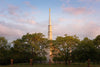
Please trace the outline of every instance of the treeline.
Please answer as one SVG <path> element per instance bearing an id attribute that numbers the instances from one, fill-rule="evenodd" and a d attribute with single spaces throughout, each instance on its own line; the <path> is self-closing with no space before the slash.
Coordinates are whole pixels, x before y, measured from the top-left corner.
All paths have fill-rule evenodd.
<path id="1" fill-rule="evenodd" d="M 92 61 L 90 62 L 96 63 L 100 63 L 100 35 L 98 35 L 95 39 L 91 40 L 90 39 L 86 37 L 82 40 L 79 39 L 76 35 L 72 36 L 65 35 L 64 37 L 60 36 L 57 37 L 56 40 L 49 41 L 42 33 L 35 33 L 31 34 L 27 33 L 27 34 L 22 36 L 22 38 L 15 40 L 11 43 L 7 43 L 9 42 L 3 37 L 0 37 L 0 65 L 3 65 L 10 64 L 10 59 L 13 59 L 14 61 L 14 63 L 29 63 L 29 59 L 33 59 L 34 64 L 36 61 L 43 62 L 41 61 L 45 61 L 47 60 L 46 56 L 47 54 L 46 49 L 52 48 L 53 58 L 54 62 L 59 61 L 63 61 L 67 63 L 69 62 L 67 61 L 76 62 L 85 62 L 89 59 Z M 50 42 L 52 42 L 52 46 L 49 46 Z"/>
<path id="2" fill-rule="evenodd" d="M 14 61 L 14 63 L 29 63 L 29 59 L 33 59 L 33 61 L 41 61 L 39 62 L 47 60 L 46 59 L 45 55 L 46 55 L 45 47 L 46 49 L 48 47 L 47 43 L 48 41 L 45 37 L 44 39 L 44 35 L 41 33 L 37 33 L 31 34 L 27 33 L 26 35 L 23 35 L 21 39 L 18 39 L 14 41 L 10 44 L 9 45 L 7 41 L 4 37 L 0 37 L 0 64 L 5 65 L 6 64 L 10 64 L 10 59 L 13 59 Z M 10 45 L 13 44 L 13 46 Z"/>
<path id="3" fill-rule="evenodd" d="M 54 39 L 53 47 L 52 45 L 53 51 L 52 49 L 54 57 L 53 59 L 55 62 L 58 61 L 65 61 L 66 65 L 69 61 L 69 63 L 72 62 L 83 62 L 81 63 L 87 62 L 88 58 L 92 63 L 100 63 L 100 35 L 99 35 L 94 39 L 92 40 L 86 37 L 82 40 L 79 39 L 76 35 L 72 36 L 65 35 L 64 37 L 60 36 L 57 37 L 55 41 Z"/>

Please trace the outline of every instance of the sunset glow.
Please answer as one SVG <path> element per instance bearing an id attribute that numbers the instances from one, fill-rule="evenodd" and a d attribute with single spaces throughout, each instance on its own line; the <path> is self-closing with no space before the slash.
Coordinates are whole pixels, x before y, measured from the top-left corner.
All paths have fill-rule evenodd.
<path id="1" fill-rule="evenodd" d="M 52 29 L 53 39 L 55 39 L 57 35 L 58 36 L 63 36 L 64 34 L 73 35 L 77 35 L 81 40 L 84 37 L 90 37 L 88 38 L 92 39 L 98 35 L 100 34 L 100 0 L 0 0 L 0 36 L 4 36 L 5 37 L 10 41 L 14 40 L 21 37 L 23 35 L 27 33 L 41 32 L 42 33 L 47 36 L 48 36 L 48 32 L 49 14 L 49 8 L 51 8 L 51 15 Z"/>

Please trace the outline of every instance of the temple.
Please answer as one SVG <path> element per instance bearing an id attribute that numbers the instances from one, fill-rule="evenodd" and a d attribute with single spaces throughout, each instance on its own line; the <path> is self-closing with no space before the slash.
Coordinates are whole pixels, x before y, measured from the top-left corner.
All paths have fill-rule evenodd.
<path id="1" fill-rule="evenodd" d="M 48 32 L 48 40 L 50 40 L 50 41 L 49 47 L 50 45 L 49 53 L 49 62 L 52 63 L 53 63 L 53 59 L 51 58 L 53 58 L 52 51 L 52 31 L 51 18 L 51 9 L 49 7 L 49 19 Z"/>

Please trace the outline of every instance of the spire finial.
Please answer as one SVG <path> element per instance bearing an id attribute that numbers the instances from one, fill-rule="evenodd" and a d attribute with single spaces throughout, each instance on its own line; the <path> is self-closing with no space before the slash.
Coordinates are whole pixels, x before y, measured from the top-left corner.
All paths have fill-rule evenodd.
<path id="1" fill-rule="evenodd" d="M 51 9 L 49 7 L 49 25 L 51 25 Z"/>

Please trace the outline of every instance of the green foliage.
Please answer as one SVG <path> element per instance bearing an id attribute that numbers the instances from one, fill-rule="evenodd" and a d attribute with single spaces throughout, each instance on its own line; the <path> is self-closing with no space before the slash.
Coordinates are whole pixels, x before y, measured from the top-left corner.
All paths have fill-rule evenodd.
<path id="1" fill-rule="evenodd" d="M 8 48 L 9 48 L 7 44 L 7 40 L 3 37 L 0 37 L 0 64 L 5 65 L 5 64 L 9 64 L 9 59 L 10 61 L 9 56 L 9 52 Z"/>
<path id="2" fill-rule="evenodd" d="M 79 45 L 78 44 L 74 50 L 73 49 L 72 55 L 74 60 L 72 61 L 85 62 L 89 59 L 91 59 L 92 63 L 93 62 L 96 60 L 97 52 L 98 54 L 97 49 L 94 44 L 92 40 L 91 40 L 86 37 L 87 38 L 85 38 L 81 41 Z"/>
<path id="3" fill-rule="evenodd" d="M 44 35 L 41 33 L 35 33 L 31 34 L 27 33 L 26 35 L 23 35 L 21 39 L 18 39 L 12 42 L 13 43 L 13 47 L 10 47 L 6 44 L 8 44 L 6 39 L 4 37 L 0 37 L 0 64 L 9 64 L 10 63 L 10 59 L 14 59 L 14 63 L 28 63 L 29 61 L 29 59 L 33 59 L 35 61 L 39 61 L 46 60 L 46 56 L 45 58 L 46 53 L 45 48 L 49 47 L 47 45 L 48 41 L 45 37 L 44 39 Z"/>
<path id="4" fill-rule="evenodd" d="M 71 59 L 71 56 L 70 57 L 72 49 L 81 41 L 78 39 L 78 37 L 77 37 L 75 35 L 74 36 L 67 36 L 66 34 L 64 37 L 59 36 L 59 37 L 56 38 L 55 42 L 53 43 L 54 44 L 53 47 L 54 47 L 55 52 L 53 52 L 55 57 L 59 58 L 58 57 L 62 57 L 62 59 L 64 59 L 64 61 L 67 63 L 67 61 Z M 62 56 L 63 56 L 63 57 Z"/>
<path id="5" fill-rule="evenodd" d="M 98 35 L 95 39 L 91 40 L 88 38 L 87 37 L 80 41 L 78 37 L 76 35 L 72 36 L 65 35 L 64 37 L 60 36 L 57 37 L 56 40 L 48 40 L 47 37 L 46 39 L 42 33 L 35 33 L 31 34 L 27 33 L 26 35 L 23 35 L 21 39 L 18 39 L 12 42 L 13 43 L 13 47 L 10 46 L 7 41 L 4 37 L 0 37 L 0 65 L 3 65 L 10 64 L 10 59 L 14 59 L 14 63 L 29 63 L 29 59 L 33 59 L 34 63 L 35 61 L 39 61 L 41 62 L 46 60 L 46 56 L 44 56 L 48 53 L 46 53 L 46 49 L 51 48 L 52 48 L 53 56 L 54 56 L 53 59 L 55 61 L 65 61 L 67 64 L 67 61 L 72 60 L 72 62 L 85 62 L 89 59 L 91 59 L 91 62 L 96 63 L 100 63 L 100 35 Z M 52 41 L 52 46 L 49 45 L 49 43 L 51 43 Z"/>
<path id="6" fill-rule="evenodd" d="M 96 50 L 97 53 L 95 55 L 96 59 L 95 57 L 95 62 L 100 63 L 100 57 L 99 59 L 100 55 L 100 35 L 98 35 L 93 41 L 94 44 L 97 49 Z"/>
<path id="7" fill-rule="evenodd" d="M 93 41 L 95 46 L 98 48 L 100 48 L 100 35 L 98 35 Z"/>
<path id="8" fill-rule="evenodd" d="M 6 46 L 7 43 L 7 41 L 4 37 L 0 37 L 0 48 L 6 48 L 7 44 Z"/>
<path id="9" fill-rule="evenodd" d="M 59 61 L 64 61 L 63 56 L 61 57 L 53 57 L 53 61 L 56 61 L 54 62 Z"/>
<path id="10" fill-rule="evenodd" d="M 48 46 L 46 45 L 48 40 L 45 38 L 44 39 L 44 35 L 41 33 L 37 33 L 31 34 L 27 33 L 26 35 L 23 35 L 21 39 L 16 39 L 18 40 L 13 41 L 14 46 L 13 50 L 14 48 L 14 52 L 17 52 L 14 54 L 14 58 L 17 59 L 24 59 L 28 61 L 31 57 L 34 61 L 38 60 L 38 58 L 41 58 L 40 62 L 42 60 L 44 60 L 43 57 L 45 57 L 46 53 L 45 48 Z"/>

